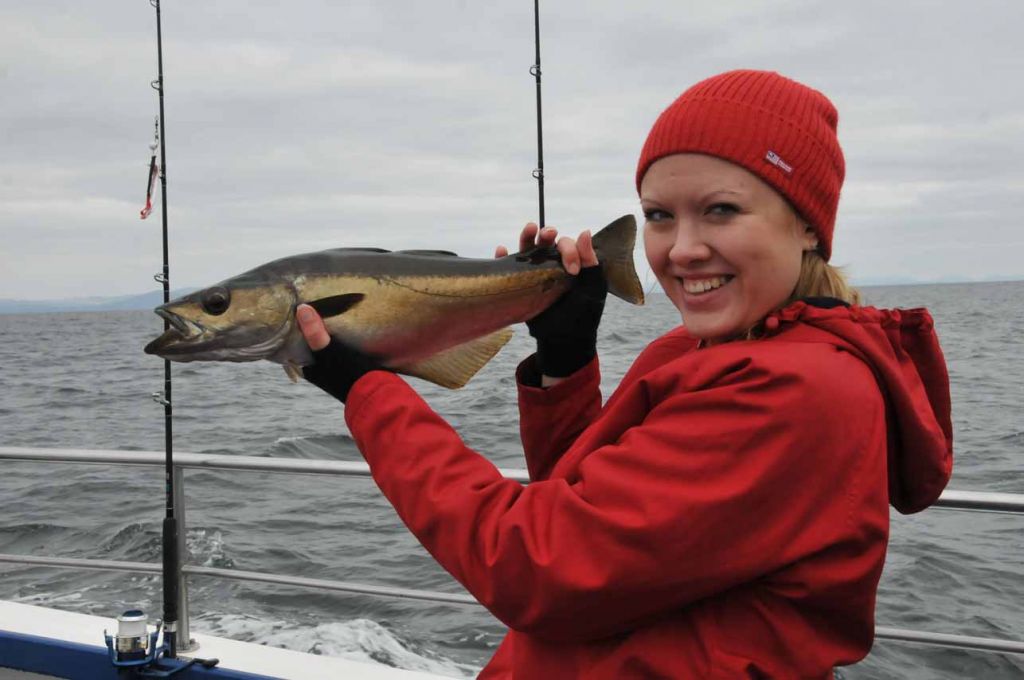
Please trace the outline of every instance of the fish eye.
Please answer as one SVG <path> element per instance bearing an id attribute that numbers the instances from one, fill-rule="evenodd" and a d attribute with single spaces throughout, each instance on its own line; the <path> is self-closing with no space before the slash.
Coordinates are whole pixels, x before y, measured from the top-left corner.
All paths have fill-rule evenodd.
<path id="1" fill-rule="evenodd" d="M 202 300 L 202 308 L 209 314 L 217 316 L 224 313 L 228 308 L 230 304 L 230 294 L 228 290 L 224 288 L 215 288 L 206 294 Z"/>

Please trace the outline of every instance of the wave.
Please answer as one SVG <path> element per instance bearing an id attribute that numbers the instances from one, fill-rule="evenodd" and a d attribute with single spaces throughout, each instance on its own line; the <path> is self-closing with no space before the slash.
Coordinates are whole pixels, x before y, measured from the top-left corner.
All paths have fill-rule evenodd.
<path id="1" fill-rule="evenodd" d="M 322 434 L 282 436 L 275 439 L 270 448 L 270 455 L 304 459 L 353 460 L 361 459 L 352 437 L 344 433 L 334 433 L 327 435 Z"/>
<path id="2" fill-rule="evenodd" d="M 53 593 L 35 593 L 28 595 L 13 596 L 11 599 L 15 602 L 50 608 L 59 609 L 65 608 L 71 609 L 85 600 L 84 595 L 87 591 L 94 590 L 90 587 L 85 587 L 73 592 Z"/>
<path id="3" fill-rule="evenodd" d="M 472 677 L 479 671 L 477 667 L 455 661 L 425 650 L 418 650 L 377 622 L 362 618 L 341 622 L 324 623 L 311 626 L 276 620 L 261 619 L 237 614 L 207 614 L 193 620 L 193 630 L 209 634 L 308 653 L 341 658 L 367 663 L 375 663 L 408 670 L 428 672 L 457 678 Z"/>
<path id="4" fill-rule="evenodd" d="M 15 554 L 31 554 L 36 552 L 42 547 L 55 545 L 77 547 L 87 544 L 89 539 L 88 532 L 76 527 L 58 524 L 40 523 L 25 523 L 6 526 L 0 526 L 0 552 L 7 552 Z"/>
<path id="5" fill-rule="evenodd" d="M 1024 431 L 1016 431 L 1014 432 L 1002 435 L 995 438 L 995 442 L 1019 444 L 1024 442 Z"/>
<path id="6" fill-rule="evenodd" d="M 122 527 L 110 538 L 100 545 L 99 552 L 102 556 L 145 562 L 159 562 L 162 554 L 162 531 L 160 525 L 153 523 L 132 523 Z M 209 567 L 230 568 L 235 566 L 233 558 L 226 553 L 223 535 L 220 530 L 200 527 L 187 527 L 185 539 L 187 554 L 184 561 Z"/>
<path id="7" fill-rule="evenodd" d="M 101 546 L 100 551 L 105 554 L 116 553 L 125 553 L 134 558 L 152 557 L 161 553 L 161 533 L 155 525 L 136 522 L 127 525 L 121 528 L 108 540 Z"/>
<path id="8" fill-rule="evenodd" d="M 303 442 L 307 442 L 322 443 L 329 440 L 352 441 L 350 436 L 342 434 L 333 434 L 331 435 L 304 435 L 286 436 L 278 437 L 273 443 L 274 446 L 286 444 L 295 444 Z"/>
<path id="9" fill-rule="evenodd" d="M 90 394 L 90 391 L 82 388 L 71 386 L 59 386 L 54 389 L 53 393 L 57 395 L 77 395 Z"/>
<path id="10" fill-rule="evenodd" d="M 188 528 L 186 534 L 186 546 L 192 562 L 207 567 L 213 567 L 229 569 L 235 566 L 234 560 L 225 552 L 223 535 L 220 530 L 197 528 Z"/>

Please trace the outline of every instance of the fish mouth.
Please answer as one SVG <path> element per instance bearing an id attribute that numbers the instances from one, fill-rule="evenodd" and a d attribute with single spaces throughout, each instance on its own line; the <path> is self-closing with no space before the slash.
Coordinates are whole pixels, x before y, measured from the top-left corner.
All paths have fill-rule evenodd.
<path id="1" fill-rule="evenodd" d="M 189 323 L 176 314 L 167 310 L 162 308 L 155 309 L 156 314 L 165 320 L 184 337 L 191 335 L 191 330 L 189 327 Z M 195 328 L 195 323 L 191 325 Z"/>
<path id="2" fill-rule="evenodd" d="M 149 343 L 144 348 L 144 353 L 164 356 L 178 352 L 187 351 L 189 344 L 203 336 L 206 329 L 199 324 L 183 318 L 167 309 L 161 307 L 154 310 L 156 314 L 167 321 L 171 326 L 161 335 Z"/>
<path id="3" fill-rule="evenodd" d="M 158 307 L 153 311 L 171 326 L 142 349 L 145 353 L 178 362 L 207 361 L 221 361 L 244 362 L 265 358 L 275 352 L 294 326 L 290 318 L 275 331 L 268 331 L 261 327 L 240 326 L 223 329 L 210 328 L 201 323 L 182 316 L 164 307 Z"/>

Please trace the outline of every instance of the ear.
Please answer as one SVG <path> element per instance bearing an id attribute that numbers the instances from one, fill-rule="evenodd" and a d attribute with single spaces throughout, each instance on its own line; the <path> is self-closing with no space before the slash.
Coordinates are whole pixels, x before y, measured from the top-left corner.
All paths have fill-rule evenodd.
<path id="1" fill-rule="evenodd" d="M 813 251 L 818 249 L 819 241 L 818 235 L 812 227 L 801 219 L 798 219 L 797 226 L 803 251 Z"/>

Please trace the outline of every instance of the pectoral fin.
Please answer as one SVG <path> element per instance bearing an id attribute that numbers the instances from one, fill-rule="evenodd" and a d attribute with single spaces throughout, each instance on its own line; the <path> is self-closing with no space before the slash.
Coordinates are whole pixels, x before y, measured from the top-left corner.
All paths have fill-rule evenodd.
<path id="1" fill-rule="evenodd" d="M 298 383 L 303 376 L 301 368 L 293 362 L 290 361 L 282 365 L 288 377 L 292 383 Z"/>
<path id="2" fill-rule="evenodd" d="M 415 363 L 390 367 L 398 372 L 421 378 L 447 388 L 454 389 L 461 388 L 509 341 L 513 333 L 511 329 L 507 328 L 459 345 Z"/>
<path id="3" fill-rule="evenodd" d="M 363 293 L 351 293 L 323 298 L 307 303 L 314 308 L 321 317 L 325 319 L 342 314 L 350 309 L 363 300 L 365 296 Z"/>

